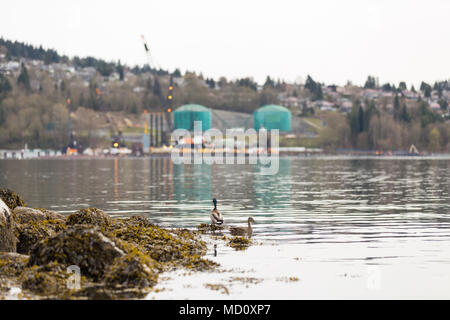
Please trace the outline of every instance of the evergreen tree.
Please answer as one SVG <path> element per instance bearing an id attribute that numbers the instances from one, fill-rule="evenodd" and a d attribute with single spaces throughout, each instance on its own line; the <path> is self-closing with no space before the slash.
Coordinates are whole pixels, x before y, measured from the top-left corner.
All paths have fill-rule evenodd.
<path id="1" fill-rule="evenodd" d="M 411 120 L 410 115 L 408 113 L 407 108 L 405 104 L 403 104 L 403 106 L 401 110 L 400 120 L 404 122 L 408 122 L 408 124 Z"/>
<path id="2" fill-rule="evenodd" d="M 17 82 L 18 84 L 23 86 L 27 91 L 31 90 L 30 81 L 28 73 L 28 72 L 26 67 L 23 62 L 22 65 L 21 71 L 18 77 Z"/>
<path id="3" fill-rule="evenodd" d="M 157 77 L 155 77 L 155 79 L 153 89 L 153 94 L 158 97 L 161 97 L 162 94 L 161 89 L 160 83 Z"/>
<path id="4" fill-rule="evenodd" d="M 172 75 L 175 77 L 179 78 L 182 77 L 181 71 L 177 68 L 177 70 L 176 68 Z"/>
<path id="5" fill-rule="evenodd" d="M 153 89 L 153 84 L 151 79 L 149 79 L 151 78 L 147 79 L 146 84 L 146 88 L 148 91 L 152 91 Z"/>
<path id="6" fill-rule="evenodd" d="M 86 108 L 87 107 L 96 111 L 100 110 L 100 103 L 99 90 L 97 85 L 92 79 L 91 82 L 89 84 L 89 97 Z"/>
<path id="7" fill-rule="evenodd" d="M 269 87 L 272 88 L 276 87 L 275 86 L 275 84 L 274 80 L 271 79 L 269 75 L 268 77 L 267 75 L 266 80 L 263 86 L 265 88 Z"/>
<path id="8" fill-rule="evenodd" d="M 103 76 L 105 77 L 109 77 L 113 72 L 114 68 L 113 69 L 113 64 L 109 63 L 106 63 L 106 62 L 102 60 L 98 60 L 96 67 L 97 71 Z"/>
<path id="9" fill-rule="evenodd" d="M 308 75 L 305 84 L 305 88 L 309 90 L 312 94 L 312 98 L 310 98 L 314 101 L 323 99 L 323 95 L 322 91 L 321 86 L 320 84 L 315 82 L 312 78 L 312 77 Z"/>
<path id="10" fill-rule="evenodd" d="M 425 101 L 421 101 L 419 104 L 419 115 L 422 128 L 424 128 L 431 124 L 435 122 L 436 118 L 432 111 L 430 109 L 428 105 Z"/>
<path id="11" fill-rule="evenodd" d="M 368 77 L 365 83 L 364 88 L 367 89 L 375 89 L 376 87 L 376 81 L 375 77 L 371 76 L 368 76 Z"/>
<path id="12" fill-rule="evenodd" d="M 444 99 L 440 99 L 439 102 L 439 104 L 441 108 L 443 111 L 447 111 L 448 107 L 448 102 Z"/>
<path id="13" fill-rule="evenodd" d="M 351 112 L 347 114 L 347 119 L 349 123 L 350 129 L 350 139 L 353 145 L 356 146 L 358 134 L 361 132 L 363 127 L 364 127 L 364 114 L 359 100 L 356 100 L 353 104 L 353 106 Z"/>
<path id="14" fill-rule="evenodd" d="M 315 100 L 322 100 L 323 98 L 323 94 L 321 86 L 321 84 L 318 84 L 316 92 L 316 95 Z"/>
<path id="15" fill-rule="evenodd" d="M 394 101 L 393 100 L 394 117 L 397 121 L 400 117 L 400 113 L 401 113 L 400 107 L 400 103 L 399 99 L 398 94 L 395 94 Z"/>
<path id="16" fill-rule="evenodd" d="M 118 64 L 116 67 L 116 70 L 119 75 L 119 81 L 123 81 L 124 79 L 124 68 L 121 64 L 121 63 L 119 59 Z"/>
<path id="17" fill-rule="evenodd" d="M 370 126 L 370 122 L 373 116 L 379 114 L 378 110 L 377 110 L 375 102 L 372 100 L 368 101 L 366 101 L 367 108 L 365 112 L 364 113 L 364 124 L 363 131 L 368 131 Z"/>
<path id="18" fill-rule="evenodd" d="M 422 91 L 423 92 L 425 97 L 430 97 L 431 95 L 432 87 L 428 84 L 424 82 L 422 82 L 420 87 L 420 91 Z"/>
<path id="19" fill-rule="evenodd" d="M 365 117 L 363 108 L 360 104 L 358 111 L 358 133 L 365 131 Z"/>
<path id="20" fill-rule="evenodd" d="M 390 84 L 388 83 L 384 83 L 386 84 L 383 84 L 381 88 L 382 88 L 383 91 L 387 92 L 392 91 L 392 88 Z"/>
<path id="21" fill-rule="evenodd" d="M 216 85 L 215 81 L 213 80 L 215 79 L 210 78 L 212 79 L 207 79 L 206 83 L 207 83 L 210 89 L 215 89 Z"/>
<path id="22" fill-rule="evenodd" d="M 237 81 L 237 85 L 243 87 L 247 87 L 255 91 L 257 90 L 257 83 L 255 83 L 252 79 L 247 77 L 247 78 L 240 79 Z"/>
<path id="23" fill-rule="evenodd" d="M 10 92 L 11 92 L 12 88 L 11 84 L 7 78 L 1 73 L 0 74 L 0 98 L 2 94 L 6 94 Z"/>

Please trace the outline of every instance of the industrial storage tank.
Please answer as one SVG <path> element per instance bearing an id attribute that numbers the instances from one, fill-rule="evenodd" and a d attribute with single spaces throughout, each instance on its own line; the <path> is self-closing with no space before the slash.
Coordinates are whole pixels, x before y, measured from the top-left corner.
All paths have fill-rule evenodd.
<path id="1" fill-rule="evenodd" d="M 204 106 L 195 104 L 188 104 L 180 107 L 174 111 L 174 129 L 185 129 L 190 131 L 194 131 L 194 121 L 202 121 L 202 130 L 205 131 L 211 128 L 211 121 L 212 117 L 211 114 L 211 110 Z"/>
<path id="2" fill-rule="evenodd" d="M 282 106 L 276 105 L 270 104 L 272 105 L 266 105 L 254 111 L 253 115 L 254 121 L 254 126 L 255 130 L 260 130 L 258 129 L 264 128 L 267 130 L 277 129 L 281 131 L 287 132 L 291 130 L 291 112 L 286 108 Z"/>

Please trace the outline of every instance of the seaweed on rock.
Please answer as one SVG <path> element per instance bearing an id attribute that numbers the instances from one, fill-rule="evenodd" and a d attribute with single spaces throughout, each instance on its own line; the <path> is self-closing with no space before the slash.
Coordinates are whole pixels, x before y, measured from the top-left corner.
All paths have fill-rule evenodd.
<path id="1" fill-rule="evenodd" d="M 40 296 L 51 299 L 56 298 L 81 299 L 85 298 L 96 299 L 136 298 L 141 297 L 157 283 L 159 274 L 164 271 L 176 269 L 181 267 L 197 271 L 211 270 L 219 264 L 202 257 L 206 254 L 206 244 L 197 232 L 184 229 L 165 229 L 157 226 L 144 217 L 137 216 L 121 219 L 113 219 L 101 210 L 93 208 L 79 210 L 66 218 L 60 214 L 44 209 L 34 209 L 23 207 L 25 205 L 18 195 L 10 193 L 10 205 L 15 209 L 12 214 L 8 207 L 0 201 L 3 206 L 2 227 L 8 227 L 14 239 L 18 238 L 17 251 L 30 256 L 14 253 L 0 253 L 0 293 L 6 293 L 12 285 L 23 288 L 23 297 L 32 297 Z M 79 266 L 81 273 L 81 288 L 74 290 L 67 288 L 67 281 L 70 275 L 67 268 L 73 265 Z"/>
<path id="2" fill-rule="evenodd" d="M 102 233 L 95 229 L 87 228 L 78 224 L 58 233 L 55 237 L 44 239 L 31 250 L 29 265 L 44 265 L 55 261 L 66 266 L 75 265 L 80 267 L 82 274 L 92 277 L 96 281 L 101 280 L 108 266 L 112 264 L 115 258 L 122 256 L 125 254 L 112 240 L 105 237 Z"/>
<path id="3" fill-rule="evenodd" d="M 111 225 L 103 230 L 109 237 L 117 238 L 137 245 L 142 252 L 148 255 L 157 262 L 165 264 L 164 267 L 173 267 L 178 265 L 185 266 L 197 265 L 195 257 L 206 254 L 206 243 L 196 237 L 193 232 L 186 230 L 170 230 L 164 229 L 152 224 L 147 225 L 140 223 L 136 223 L 131 219 L 118 219 L 113 221 Z"/>
<path id="4" fill-rule="evenodd" d="M 15 234 L 16 227 L 16 223 L 14 217 L 9 208 L 0 198 L 0 252 L 15 252 L 17 244 L 17 238 Z"/>
<path id="5" fill-rule="evenodd" d="M 25 202 L 23 201 L 22 197 L 15 192 L 5 188 L 0 188 L 0 197 L 9 208 L 10 210 L 14 210 L 15 208 L 20 206 L 22 207 L 26 206 Z"/>
<path id="6" fill-rule="evenodd" d="M 14 218 L 17 223 L 22 223 L 37 222 L 45 220 L 55 220 L 64 221 L 66 218 L 62 215 L 55 212 L 44 209 L 36 209 L 25 207 L 16 207 L 13 211 Z"/>
<path id="7" fill-rule="evenodd" d="M 40 221 L 31 221 L 27 223 L 22 223 L 17 226 L 16 231 L 16 235 L 18 240 L 17 247 L 17 252 L 24 254 L 29 254 L 32 249 L 36 245 L 41 241 L 54 236 L 60 231 L 65 229 L 66 227 L 63 221 L 57 220 L 42 220 Z"/>
<path id="8" fill-rule="evenodd" d="M 244 237 L 234 237 L 229 239 L 228 245 L 233 248 L 237 250 L 245 250 L 250 246 L 251 242 L 250 240 Z"/>
<path id="9" fill-rule="evenodd" d="M 66 297 L 70 294 L 70 290 L 67 285 L 67 281 L 70 275 L 65 267 L 56 262 L 52 262 L 42 266 L 35 265 L 24 270 L 24 272 L 18 277 L 22 284 L 22 288 L 33 292 L 40 295 L 44 295 L 48 298 Z"/>
<path id="10" fill-rule="evenodd" d="M 124 288 L 146 288 L 154 286 L 157 282 L 158 276 L 158 272 L 157 263 L 147 256 L 146 256 L 136 248 L 134 250 L 121 257 L 116 258 L 113 264 L 107 270 L 104 279 L 106 286 Z"/>
<path id="11" fill-rule="evenodd" d="M 108 214 L 99 209 L 95 208 L 90 208 L 84 209 L 79 210 L 72 214 L 67 217 L 66 222 L 67 225 L 73 225 L 80 224 L 98 226 L 107 226 L 111 223 L 111 219 Z"/>

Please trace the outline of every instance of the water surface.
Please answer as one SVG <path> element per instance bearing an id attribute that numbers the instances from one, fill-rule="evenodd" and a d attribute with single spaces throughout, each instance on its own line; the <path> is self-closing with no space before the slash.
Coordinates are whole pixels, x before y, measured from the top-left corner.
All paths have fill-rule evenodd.
<path id="1" fill-rule="evenodd" d="M 168 227 L 194 227 L 201 223 L 208 223 L 212 197 L 218 198 L 219 210 L 223 212 L 227 225 L 244 225 L 247 218 L 252 215 L 256 221 L 253 240 L 259 244 L 244 252 L 237 253 L 226 247 L 220 247 L 220 253 L 216 260 L 225 266 L 242 268 L 247 275 L 261 279 L 260 283 L 246 288 L 245 284 L 232 286 L 231 297 L 259 298 L 360 297 L 428 297 L 449 298 L 450 228 L 450 183 L 449 158 L 349 158 L 345 157 L 280 158 L 280 170 L 276 176 L 260 176 L 260 167 L 251 165 L 175 165 L 167 158 L 80 160 L 0 160 L 0 186 L 11 188 L 21 194 L 30 206 L 47 208 L 66 214 L 84 207 L 99 207 L 113 216 L 145 215 L 152 221 Z M 165 286 L 172 289 L 155 297 L 210 297 L 220 293 L 204 289 L 193 290 L 194 284 L 182 284 L 168 280 Z M 224 282 L 236 276 L 236 271 L 219 279 L 203 275 L 205 281 L 215 280 Z M 282 277 L 298 277 L 301 281 L 282 281 Z M 179 288 L 191 288 L 188 295 L 180 294 Z M 273 296 L 273 289 L 280 290 L 281 295 Z"/>

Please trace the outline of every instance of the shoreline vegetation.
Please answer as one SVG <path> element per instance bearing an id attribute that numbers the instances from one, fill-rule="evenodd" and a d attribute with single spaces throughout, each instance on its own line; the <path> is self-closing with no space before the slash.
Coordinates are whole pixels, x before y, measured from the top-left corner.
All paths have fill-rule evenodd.
<path id="1" fill-rule="evenodd" d="M 221 233 L 223 228 L 214 228 L 206 224 L 200 225 L 197 230 L 161 228 L 140 215 L 127 218 L 112 218 L 98 208 L 81 209 L 66 217 L 58 213 L 44 209 L 29 208 L 18 194 L 8 189 L 0 189 L 0 299 L 9 299 L 12 290 L 17 290 L 14 298 L 25 299 L 137 299 L 145 297 L 157 283 L 159 275 L 164 272 L 180 269 L 202 272 L 212 271 L 220 266 L 216 263 L 205 258 L 209 244 L 201 237 L 206 234 L 210 234 L 217 240 L 227 241 L 228 245 L 238 250 L 245 250 L 252 242 L 248 239 L 239 237 L 229 238 Z M 73 270 L 78 268 L 80 272 L 79 287 L 72 286 L 75 280 Z"/>
<path id="2" fill-rule="evenodd" d="M 253 128 L 251 117 L 254 111 L 267 104 L 276 104 L 286 107 L 292 114 L 292 129 L 281 138 L 280 147 L 322 148 L 327 152 L 333 152 L 338 149 L 376 150 L 384 152 L 406 150 L 412 145 L 425 152 L 450 152 L 450 83 L 448 79 L 437 79 L 433 83 L 421 82 L 415 86 L 402 81 L 398 83 L 380 83 L 377 77 L 369 74 L 365 83 L 327 84 L 308 76 L 293 83 L 267 76 L 265 83 L 258 83 L 251 77 L 233 79 L 205 77 L 201 72 L 156 70 L 147 66 L 128 66 L 119 62 L 109 62 L 91 57 L 67 57 L 57 52 L 15 41 L 0 38 L 0 144 L 4 150 L 18 150 L 26 145 L 31 149 L 66 150 L 71 141 L 70 134 L 74 133 L 80 151 L 109 148 L 112 140 L 120 131 L 127 140 L 124 144 L 132 149 L 138 138 L 146 132 L 144 124 L 149 113 L 174 111 L 183 104 L 194 103 L 205 106 L 213 112 L 213 126 L 221 130 L 228 128 Z M 172 108 L 166 109 L 166 99 L 173 79 Z"/>

